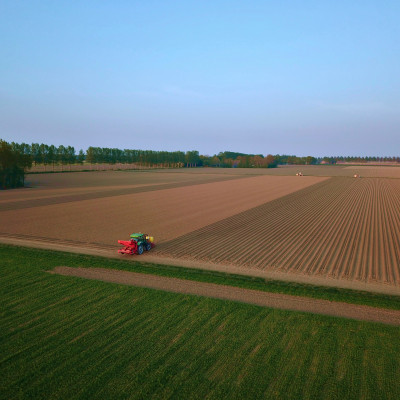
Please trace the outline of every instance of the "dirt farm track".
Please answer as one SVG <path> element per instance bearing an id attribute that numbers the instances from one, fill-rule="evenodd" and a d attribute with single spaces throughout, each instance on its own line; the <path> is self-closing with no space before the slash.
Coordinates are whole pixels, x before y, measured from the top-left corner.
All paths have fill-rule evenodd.
<path id="1" fill-rule="evenodd" d="M 127 238 L 132 231 L 149 232 L 156 237 L 157 246 L 152 252 L 143 256 L 142 261 L 150 260 L 149 256 L 162 260 L 176 260 L 177 265 L 212 265 L 257 275 L 263 272 L 294 280 L 334 282 L 339 286 L 364 285 L 372 290 L 379 286 L 400 294 L 400 167 L 367 167 L 368 177 L 353 178 L 351 174 L 356 170 L 345 167 L 308 167 L 303 169 L 304 177 L 295 176 L 298 167 L 287 167 L 274 170 L 254 170 L 212 169 L 147 171 L 118 171 L 29 175 L 30 188 L 0 192 L 0 234 L 3 238 L 38 241 L 51 248 L 54 243 L 83 248 L 101 248 L 107 251 L 117 251 L 117 240 Z"/>

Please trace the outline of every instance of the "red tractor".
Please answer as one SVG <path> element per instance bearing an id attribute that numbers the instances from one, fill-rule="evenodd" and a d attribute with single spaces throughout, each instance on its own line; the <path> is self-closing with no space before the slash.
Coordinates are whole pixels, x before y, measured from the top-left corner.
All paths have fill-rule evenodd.
<path id="1" fill-rule="evenodd" d="M 129 236 L 132 238 L 128 241 L 118 240 L 118 243 L 124 246 L 123 248 L 118 250 L 118 253 L 123 254 L 129 254 L 131 255 L 136 254 L 141 255 L 145 250 L 150 251 L 154 246 L 154 238 L 146 234 L 138 233 L 134 233 Z"/>

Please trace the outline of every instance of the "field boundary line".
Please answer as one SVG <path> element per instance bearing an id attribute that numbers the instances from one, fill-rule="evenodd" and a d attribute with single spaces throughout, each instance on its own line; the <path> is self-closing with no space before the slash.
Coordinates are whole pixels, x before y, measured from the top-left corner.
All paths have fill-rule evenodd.
<path id="1" fill-rule="evenodd" d="M 176 293 L 200 296 L 232 301 L 280 309 L 318 314 L 364 321 L 400 326 L 400 311 L 372 307 L 325 300 L 260 291 L 229 286 L 153 275 L 101 268 L 77 268 L 60 266 L 49 272 L 54 274 L 77 277 L 132 286 L 142 287 Z"/>
<path id="2" fill-rule="evenodd" d="M 61 243 L 57 240 L 47 239 L 19 237 L 19 235 L 0 233 L 0 243 L 16 246 L 66 252 L 71 253 L 89 255 L 100 257 L 143 263 L 150 263 L 180 267 L 191 269 L 196 269 L 240 275 L 250 277 L 255 277 L 273 280 L 339 288 L 385 294 L 389 295 L 400 296 L 400 287 L 383 284 L 347 280 L 330 277 L 323 277 L 272 270 L 249 268 L 226 264 L 219 264 L 201 261 L 186 260 L 181 258 L 177 259 L 148 253 L 138 256 L 124 257 L 117 253 L 118 245 L 111 249 L 112 245 L 92 244 L 84 243 L 80 244 L 76 243 Z"/>

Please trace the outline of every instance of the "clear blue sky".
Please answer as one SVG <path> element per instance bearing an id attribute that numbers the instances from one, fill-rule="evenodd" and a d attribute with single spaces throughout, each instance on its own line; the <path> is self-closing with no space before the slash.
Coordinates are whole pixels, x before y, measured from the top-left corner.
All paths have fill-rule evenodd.
<path id="1" fill-rule="evenodd" d="M 92 146 L 162 150 L 199 150 L 201 154 L 213 154 L 224 150 L 263 154 L 400 156 L 400 1 L 322 1 L 166 1 L 143 0 L 139 1 L 36 1 L 0 0 L 0 137 L 8 141 L 72 145 L 77 149 Z"/>

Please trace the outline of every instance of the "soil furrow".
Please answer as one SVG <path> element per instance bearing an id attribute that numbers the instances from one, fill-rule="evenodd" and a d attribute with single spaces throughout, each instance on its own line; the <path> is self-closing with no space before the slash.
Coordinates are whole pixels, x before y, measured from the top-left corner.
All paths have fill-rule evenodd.
<path id="1" fill-rule="evenodd" d="M 370 178 L 366 179 L 332 178 L 331 179 L 236 215 L 188 234 L 176 243 L 169 242 L 158 249 L 159 254 L 211 262 L 239 265 L 247 268 L 270 269 L 299 274 L 316 274 L 337 279 L 358 280 L 366 282 L 380 282 L 395 285 L 399 284 L 399 243 L 400 219 L 398 215 L 400 182 L 396 180 Z"/>

